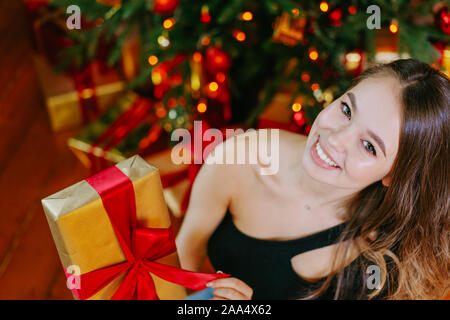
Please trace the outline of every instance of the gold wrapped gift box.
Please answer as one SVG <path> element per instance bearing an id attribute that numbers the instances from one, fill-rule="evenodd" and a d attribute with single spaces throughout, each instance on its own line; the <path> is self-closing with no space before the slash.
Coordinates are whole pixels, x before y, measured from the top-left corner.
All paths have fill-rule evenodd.
<path id="1" fill-rule="evenodd" d="M 181 211 L 181 206 L 184 196 L 188 190 L 190 185 L 190 181 L 186 178 L 174 185 L 166 188 L 164 188 L 164 197 L 167 204 L 174 217 L 181 218 L 184 212 Z M 160 152 L 156 154 L 145 157 L 145 160 L 151 164 L 159 169 L 161 176 L 168 174 L 182 171 L 187 169 L 189 165 L 187 164 L 175 164 L 171 159 L 171 155 L 172 149 L 167 149 L 167 150 Z M 187 152 L 190 150 L 186 150 Z"/>
<path id="2" fill-rule="evenodd" d="M 35 56 L 35 66 L 42 89 L 51 124 L 53 131 L 57 132 L 63 130 L 77 128 L 83 124 L 82 110 L 80 105 L 79 94 L 75 86 L 74 80 L 70 75 L 63 73 L 56 73 L 53 68 L 42 55 Z M 95 93 L 98 110 L 101 113 L 108 107 L 114 104 L 117 98 L 121 95 L 125 88 L 125 82 L 121 81 L 119 77 L 115 71 L 101 72 L 98 65 L 94 63 L 93 66 L 92 75 L 95 88 L 86 88 L 80 96 L 88 98 Z"/>
<path id="3" fill-rule="evenodd" d="M 78 266 L 82 274 L 126 261 L 125 256 L 118 241 L 108 215 L 104 208 L 99 194 L 91 187 L 87 181 L 83 180 L 52 195 L 42 200 L 43 207 L 63 266 L 66 270 L 71 266 Z M 168 228 L 171 224 L 170 218 L 164 198 L 158 169 L 148 163 L 138 156 L 134 156 L 117 164 L 116 167 L 129 177 L 132 182 L 135 193 L 137 222 L 139 227 L 160 228 Z M 177 300 L 186 298 L 186 291 L 184 287 L 164 280 L 150 273 L 154 281 L 157 293 L 160 299 L 170 299 Z M 109 299 L 121 284 L 124 275 L 121 275 L 89 299 Z M 179 266 L 177 252 L 157 260 L 157 262 L 173 266 Z"/>

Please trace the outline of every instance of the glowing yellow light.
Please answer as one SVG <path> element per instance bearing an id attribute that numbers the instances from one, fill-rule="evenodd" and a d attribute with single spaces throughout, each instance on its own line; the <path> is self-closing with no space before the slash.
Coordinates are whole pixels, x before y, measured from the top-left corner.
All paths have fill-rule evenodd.
<path id="1" fill-rule="evenodd" d="M 198 74 L 192 73 L 191 76 L 191 87 L 193 91 L 197 91 L 199 90 L 201 85 L 200 83 L 200 79 Z"/>
<path id="2" fill-rule="evenodd" d="M 151 66 L 152 64 L 152 66 L 157 64 L 158 62 L 158 58 L 156 56 L 152 55 L 150 57 L 149 55 L 148 62 Z"/>
<path id="3" fill-rule="evenodd" d="M 241 19 L 245 21 L 251 21 L 253 19 L 253 15 L 252 12 L 248 11 L 246 11 L 241 14 Z"/>
<path id="4" fill-rule="evenodd" d="M 168 18 L 163 21 L 163 27 L 166 29 L 171 29 L 175 23 L 175 20 L 172 18 Z"/>
<path id="5" fill-rule="evenodd" d="M 346 65 L 348 70 L 354 70 L 358 68 L 360 64 L 361 59 L 361 55 L 357 52 L 350 52 L 346 54 Z"/>
<path id="6" fill-rule="evenodd" d="M 202 61 L 202 56 L 200 52 L 195 52 L 193 55 L 193 61 L 198 63 Z"/>
<path id="7" fill-rule="evenodd" d="M 172 130 L 172 126 L 171 123 L 168 122 L 164 124 L 163 128 L 168 132 L 169 132 Z"/>
<path id="8" fill-rule="evenodd" d="M 159 85 L 162 81 L 162 77 L 160 72 L 158 71 L 153 70 L 151 74 L 151 78 L 154 85 Z"/>
<path id="9" fill-rule="evenodd" d="M 324 2 L 324 1 L 320 3 L 320 10 L 323 12 L 327 12 L 329 7 L 327 2 Z"/>
<path id="10" fill-rule="evenodd" d="M 197 106 L 197 111 L 200 113 L 202 113 L 206 112 L 207 106 L 204 102 L 200 102 Z"/>
<path id="11" fill-rule="evenodd" d="M 450 59 L 450 49 L 445 49 L 443 52 L 443 57 L 447 59 Z"/>
<path id="12" fill-rule="evenodd" d="M 317 60 L 319 55 L 317 51 L 314 49 L 310 51 L 309 54 L 310 59 L 314 61 L 315 60 Z"/>
<path id="13" fill-rule="evenodd" d="M 165 48 L 169 46 L 170 45 L 170 41 L 169 40 L 166 36 L 162 35 L 160 35 L 157 39 L 158 42 L 161 47 Z"/>
<path id="14" fill-rule="evenodd" d="M 389 27 L 389 29 L 393 34 L 397 33 L 399 28 L 397 24 L 393 22 L 392 22 Z"/>
<path id="15" fill-rule="evenodd" d="M 295 8 L 291 10 L 292 14 L 295 16 L 299 16 L 300 12 L 298 8 Z"/>
<path id="16" fill-rule="evenodd" d="M 208 87 L 210 91 L 214 92 L 218 90 L 218 86 L 217 82 L 210 82 Z"/>
<path id="17" fill-rule="evenodd" d="M 295 112 L 297 112 L 301 110 L 302 109 L 302 105 L 299 103 L 297 102 L 292 105 L 292 110 Z"/>
<path id="18" fill-rule="evenodd" d="M 237 30 L 234 32 L 234 36 L 237 41 L 241 42 L 245 40 L 246 38 L 246 37 L 245 33 L 239 30 Z"/>
<path id="19" fill-rule="evenodd" d="M 81 97 L 84 99 L 88 99 L 92 98 L 94 94 L 94 90 L 90 88 L 86 89 L 84 89 L 81 93 Z"/>
<path id="20" fill-rule="evenodd" d="M 323 98 L 326 102 L 327 103 L 331 103 L 333 100 L 333 94 L 330 90 L 326 90 L 323 94 Z"/>

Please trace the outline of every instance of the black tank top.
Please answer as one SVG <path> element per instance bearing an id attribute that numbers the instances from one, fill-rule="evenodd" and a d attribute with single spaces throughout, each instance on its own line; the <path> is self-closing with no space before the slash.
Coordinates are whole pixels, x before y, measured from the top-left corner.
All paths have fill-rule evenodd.
<path id="1" fill-rule="evenodd" d="M 346 223 L 341 224 L 305 237 L 291 240 L 282 241 L 257 239 L 249 236 L 237 229 L 233 222 L 231 214 L 228 210 L 223 220 L 208 241 L 207 249 L 209 258 L 214 268 L 239 279 L 248 284 L 253 290 L 253 299 L 281 300 L 297 299 L 313 289 L 319 288 L 326 278 L 316 282 L 310 282 L 299 277 L 292 267 L 290 259 L 299 254 L 336 243 Z M 336 282 L 336 275 L 328 290 L 319 299 L 333 299 Z"/>

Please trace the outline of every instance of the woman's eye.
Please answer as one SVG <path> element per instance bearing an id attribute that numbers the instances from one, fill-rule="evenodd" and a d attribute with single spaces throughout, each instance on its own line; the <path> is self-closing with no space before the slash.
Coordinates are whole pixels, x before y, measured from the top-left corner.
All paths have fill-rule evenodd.
<path id="1" fill-rule="evenodd" d="M 376 156 L 376 151 L 373 145 L 369 142 L 364 140 L 363 143 L 364 148 L 370 153 Z"/>
<path id="2" fill-rule="evenodd" d="M 351 110 L 347 103 L 345 102 L 341 102 L 342 106 L 341 111 L 342 109 L 343 114 L 349 119 L 351 118 Z"/>

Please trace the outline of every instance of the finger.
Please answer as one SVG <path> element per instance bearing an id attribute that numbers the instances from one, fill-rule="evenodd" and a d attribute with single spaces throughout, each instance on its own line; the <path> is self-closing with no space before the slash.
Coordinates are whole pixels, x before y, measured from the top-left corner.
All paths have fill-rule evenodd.
<path id="1" fill-rule="evenodd" d="M 246 296 L 242 293 L 232 288 L 228 288 L 220 287 L 214 289 L 213 293 L 215 297 L 218 297 L 230 300 L 249 300 L 250 298 Z"/>
<path id="2" fill-rule="evenodd" d="M 213 296 L 215 297 L 208 299 L 211 300 L 229 300 L 221 297 L 219 297 Z"/>
<path id="3" fill-rule="evenodd" d="M 207 284 L 207 286 L 215 288 L 221 287 L 228 288 L 233 288 L 241 292 L 243 295 L 251 298 L 253 293 L 253 289 L 250 287 L 244 282 L 239 279 L 235 278 L 224 278 L 220 279 L 217 279 L 212 281 Z"/>

